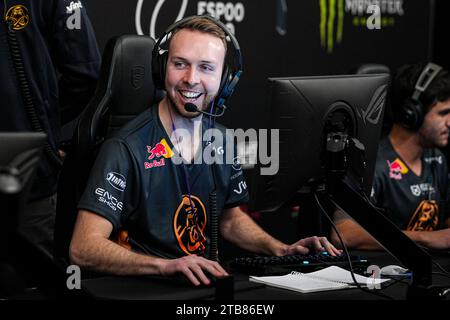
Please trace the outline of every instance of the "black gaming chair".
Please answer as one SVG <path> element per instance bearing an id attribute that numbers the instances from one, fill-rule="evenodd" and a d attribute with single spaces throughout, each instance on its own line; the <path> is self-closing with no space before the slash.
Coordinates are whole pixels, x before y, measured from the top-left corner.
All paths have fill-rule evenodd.
<path id="1" fill-rule="evenodd" d="M 69 261 L 69 247 L 77 214 L 76 206 L 84 190 L 90 171 L 102 142 L 130 120 L 163 97 L 163 93 L 155 89 L 152 77 L 151 64 L 152 52 L 155 41 L 147 36 L 126 35 L 111 39 L 107 44 L 104 51 L 99 81 L 94 96 L 80 117 L 73 136 L 71 149 L 65 160 L 59 180 L 57 208 L 55 231 L 55 259 L 63 267 L 67 266 Z"/>

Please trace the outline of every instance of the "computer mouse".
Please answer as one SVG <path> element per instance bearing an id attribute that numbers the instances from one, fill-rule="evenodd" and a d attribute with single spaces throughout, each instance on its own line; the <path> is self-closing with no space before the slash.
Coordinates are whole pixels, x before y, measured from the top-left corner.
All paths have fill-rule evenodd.
<path id="1" fill-rule="evenodd" d="M 380 271 L 381 275 L 393 276 L 398 275 L 403 275 L 407 274 L 408 271 L 409 270 L 397 265 L 388 265 L 386 266 L 381 268 Z"/>

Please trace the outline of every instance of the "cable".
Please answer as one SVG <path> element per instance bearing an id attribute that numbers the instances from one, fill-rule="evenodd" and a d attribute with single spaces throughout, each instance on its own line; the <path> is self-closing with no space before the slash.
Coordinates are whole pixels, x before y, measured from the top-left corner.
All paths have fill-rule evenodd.
<path id="1" fill-rule="evenodd" d="M 330 222 L 333 229 L 336 233 L 338 237 L 342 247 L 344 249 L 349 265 L 351 276 L 353 281 L 357 288 L 364 292 L 366 292 L 386 299 L 393 300 L 395 299 L 391 297 L 373 290 L 369 290 L 361 286 L 357 281 L 354 274 L 353 267 L 347 247 L 344 242 L 339 232 L 338 231 L 336 226 L 321 204 L 318 198 L 317 193 L 314 192 L 314 197 L 316 201 L 316 202 L 324 215 L 328 220 Z M 330 199 L 330 201 L 332 201 L 335 206 L 339 208 L 334 201 Z"/>
<path id="2" fill-rule="evenodd" d="M 210 259 L 214 261 L 218 261 L 218 234 L 219 226 L 218 217 L 217 194 L 216 169 L 215 162 L 210 167 L 211 172 L 213 181 L 213 190 L 209 193 L 210 211 L 210 232 L 211 242 L 210 255 Z M 210 135 L 209 140 L 211 144 L 212 142 L 211 129 L 215 127 L 215 119 L 217 118 L 210 115 L 209 120 L 209 127 Z M 214 100 L 211 104 L 210 113 L 211 115 L 214 108 Z"/>
<path id="3" fill-rule="evenodd" d="M 25 110 L 30 122 L 31 127 L 33 131 L 46 133 L 43 129 L 41 123 L 34 106 L 33 99 L 28 79 L 25 71 L 25 67 L 20 49 L 20 45 L 11 21 L 6 21 L 6 12 L 5 14 L 5 20 L 7 27 L 7 39 L 15 71 Z M 47 141 L 44 147 L 44 151 L 53 165 L 58 169 L 62 166 L 62 161 L 51 147 L 48 141 Z M 4 0 L 5 9 L 6 11 L 6 0 Z"/>

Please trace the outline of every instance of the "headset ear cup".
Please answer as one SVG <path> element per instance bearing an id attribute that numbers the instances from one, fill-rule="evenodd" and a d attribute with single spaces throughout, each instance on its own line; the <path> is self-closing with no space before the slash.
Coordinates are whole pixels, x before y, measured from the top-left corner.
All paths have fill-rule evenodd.
<path id="1" fill-rule="evenodd" d="M 417 113 L 417 121 L 416 125 L 415 130 L 418 130 L 422 125 L 424 123 L 425 117 L 426 112 L 424 107 L 422 103 L 420 102 L 419 101 L 416 105 Z"/>
<path id="2" fill-rule="evenodd" d="M 165 88 L 165 76 L 166 72 L 167 56 L 167 51 L 163 51 L 165 52 L 154 54 L 152 58 L 153 78 L 153 80 L 157 89 L 161 89 L 164 90 Z"/>
<path id="3" fill-rule="evenodd" d="M 165 81 L 167 62 L 168 57 L 168 53 L 169 52 L 165 51 L 164 52 L 160 54 L 159 63 L 159 77 L 160 89 L 165 89 Z"/>
<path id="4" fill-rule="evenodd" d="M 420 102 L 412 99 L 408 99 L 402 107 L 400 114 L 400 124 L 407 129 L 412 130 L 418 130 L 422 124 L 424 119 L 424 113 L 423 108 Z"/>
<path id="5" fill-rule="evenodd" d="M 399 124 L 408 129 L 413 131 L 417 131 L 422 125 L 425 119 L 426 113 L 426 108 L 422 103 L 420 99 L 421 93 L 425 92 L 433 80 L 439 73 L 441 71 L 442 67 L 433 63 L 428 63 L 422 70 L 417 79 L 414 86 L 414 91 L 410 97 L 405 102 L 399 110 L 397 119 Z"/>

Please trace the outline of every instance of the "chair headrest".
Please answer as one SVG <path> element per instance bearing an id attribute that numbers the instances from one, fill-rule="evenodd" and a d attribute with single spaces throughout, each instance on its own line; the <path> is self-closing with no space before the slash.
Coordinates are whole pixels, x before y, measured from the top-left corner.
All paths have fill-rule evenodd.
<path id="1" fill-rule="evenodd" d="M 85 152 L 96 143 L 98 136 L 103 137 L 121 127 L 130 120 L 162 98 L 162 94 L 156 90 L 152 77 L 151 63 L 153 48 L 156 42 L 151 38 L 146 36 L 130 35 L 124 35 L 109 40 L 104 49 L 99 80 L 94 96 L 91 100 L 80 118 L 76 133 L 76 144 Z"/>
<path id="2" fill-rule="evenodd" d="M 151 68 L 152 62 L 152 53 L 155 42 L 152 38 L 134 35 L 132 36 L 123 36 L 117 39 L 113 53 L 109 80 L 111 95 L 110 113 L 111 117 L 110 129 L 114 129 L 120 127 L 150 106 L 155 101 L 156 89 L 153 81 Z"/>

